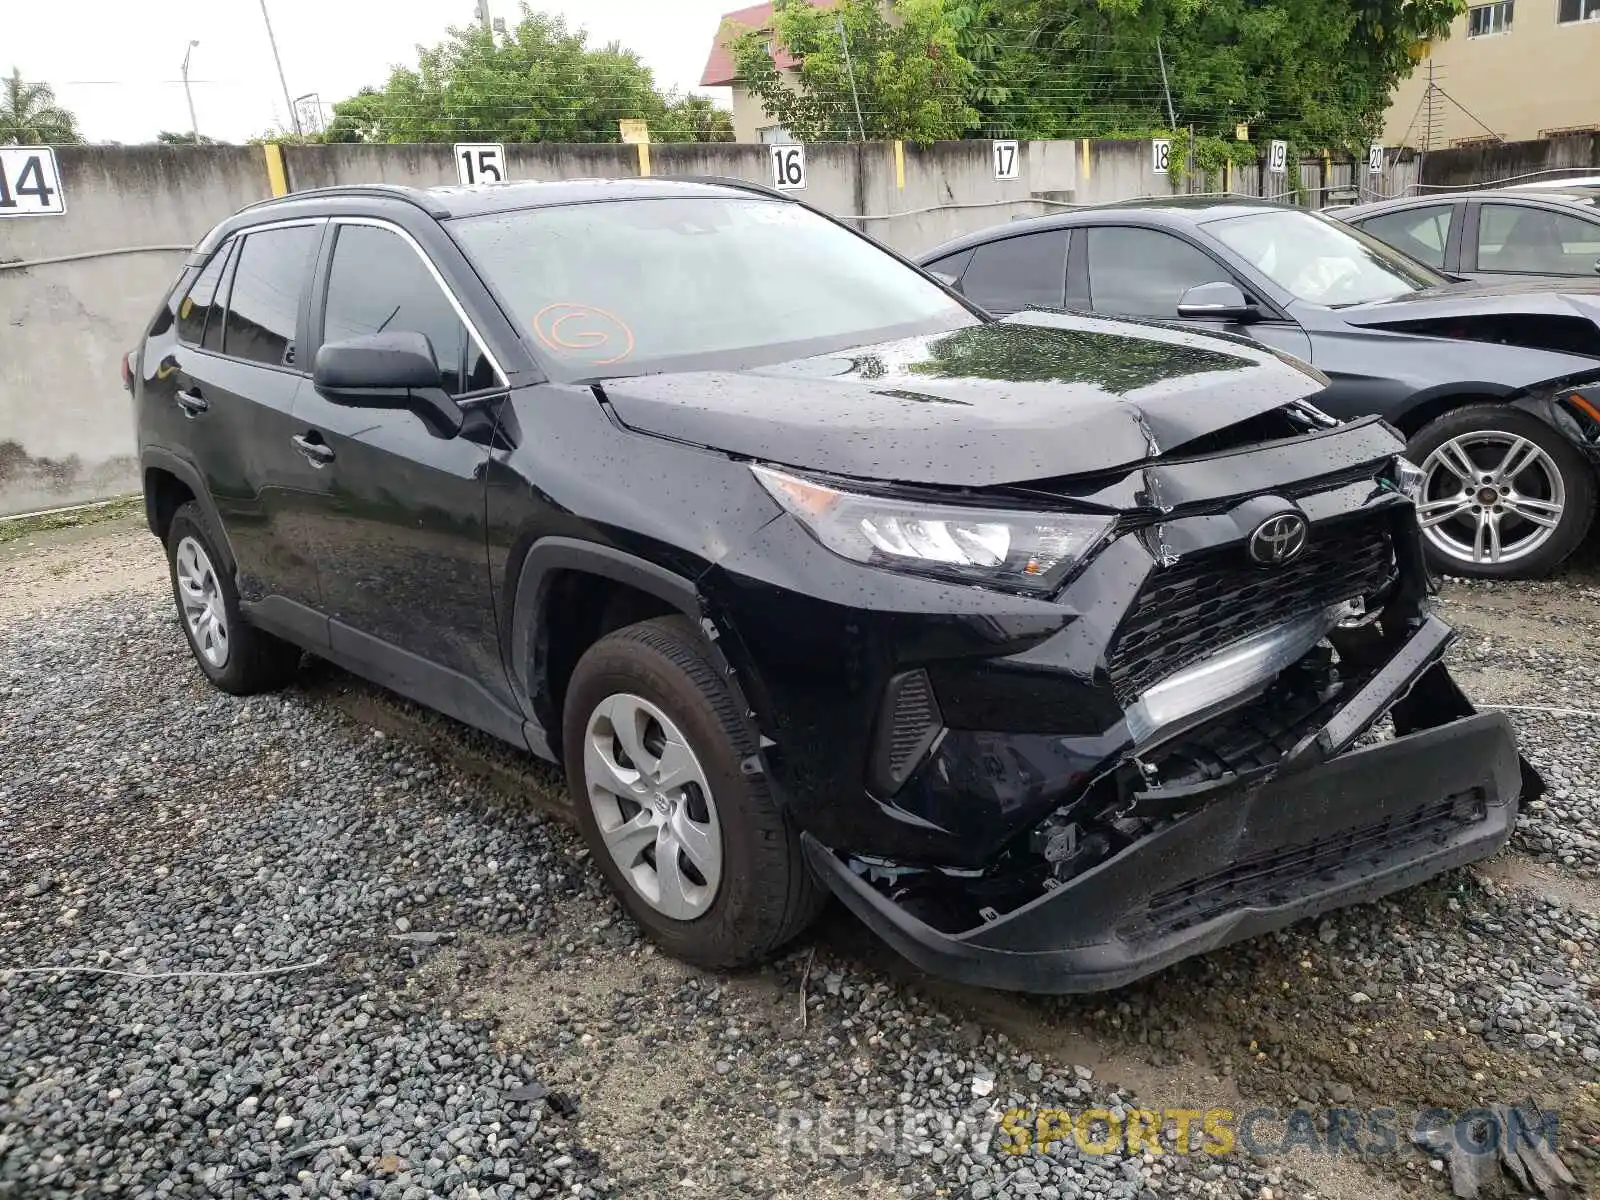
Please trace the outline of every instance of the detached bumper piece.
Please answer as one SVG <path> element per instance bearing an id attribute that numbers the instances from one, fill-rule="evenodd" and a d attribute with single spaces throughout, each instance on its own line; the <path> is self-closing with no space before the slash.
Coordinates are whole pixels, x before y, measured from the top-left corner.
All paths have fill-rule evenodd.
<path id="1" fill-rule="evenodd" d="M 940 933 L 888 899 L 808 834 L 804 844 L 812 865 L 854 912 L 907 959 L 931 973 L 982 986 L 1040 993 L 1089 992 L 1119 987 L 1185 958 L 1343 906 L 1372 900 L 1491 854 L 1510 838 L 1523 780 L 1511 725 L 1501 714 L 1483 714 L 1339 756 L 1311 770 L 1290 774 L 1191 813 L 1080 876 L 995 920 L 957 934 Z"/>

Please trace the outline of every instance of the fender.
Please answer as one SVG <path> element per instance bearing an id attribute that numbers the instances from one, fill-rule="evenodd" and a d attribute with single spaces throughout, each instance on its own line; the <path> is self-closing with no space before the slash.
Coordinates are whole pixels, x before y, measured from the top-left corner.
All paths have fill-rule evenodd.
<path id="1" fill-rule="evenodd" d="M 162 470 L 176 478 L 186 485 L 203 511 L 210 527 L 219 541 L 219 549 L 226 560 L 225 567 L 231 573 L 236 572 L 236 559 L 227 530 L 201 473 L 191 462 L 171 451 L 157 447 L 146 447 L 141 454 L 141 483 L 144 495 L 147 523 L 153 534 L 158 534 L 157 517 L 150 488 L 144 484 L 145 475 L 152 470 Z"/>

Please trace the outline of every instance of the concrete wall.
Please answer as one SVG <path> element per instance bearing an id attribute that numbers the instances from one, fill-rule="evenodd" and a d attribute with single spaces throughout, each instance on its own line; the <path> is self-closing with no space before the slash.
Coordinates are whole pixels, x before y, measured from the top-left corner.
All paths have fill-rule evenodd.
<path id="1" fill-rule="evenodd" d="M 1516 142 L 1431 152 L 1421 161 L 1420 183 L 1431 189 L 1471 187 L 1504 182 L 1529 182 L 1540 179 L 1559 179 L 1564 173 L 1600 174 L 1600 135 L 1572 135 L 1551 139 Z"/>
<path id="2" fill-rule="evenodd" d="M 183 250 L 155 250 L 0 271 L 0 513 L 23 511 L 123 493 L 136 487 L 130 400 L 120 385 L 120 355 L 133 347 L 180 268 Z M 0 264 L 149 246 L 190 246 L 222 215 L 270 195 L 261 148 L 65 147 L 56 151 L 67 208 L 66 215 L 0 220 Z"/>
<path id="3" fill-rule="evenodd" d="M 1457 17 L 1447 37 L 1436 42 L 1413 74 L 1395 89 L 1385 120 L 1384 145 L 1432 149 L 1449 148 L 1455 141 L 1495 135 L 1510 142 L 1545 137 L 1547 131 L 1600 124 L 1600 79 L 1594 67 L 1600 60 L 1600 21 L 1560 24 L 1558 0 L 1515 4 L 1512 26 L 1508 32 L 1468 38 L 1468 16 Z M 1424 101 L 1431 78 L 1436 87 L 1429 104 Z"/>

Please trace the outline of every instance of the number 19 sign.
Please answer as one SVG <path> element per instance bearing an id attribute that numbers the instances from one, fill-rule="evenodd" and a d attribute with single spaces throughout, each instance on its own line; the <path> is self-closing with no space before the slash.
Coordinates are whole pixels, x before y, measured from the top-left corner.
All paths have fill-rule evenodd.
<path id="1" fill-rule="evenodd" d="M 784 190 L 803 190 L 806 186 L 805 146 L 801 144 L 776 144 L 769 147 L 775 187 Z"/>
<path id="2" fill-rule="evenodd" d="M 41 215 L 62 215 L 65 207 L 54 151 L 49 147 L 18 147 L 2 146 L 0 150 L 0 218 Z"/>

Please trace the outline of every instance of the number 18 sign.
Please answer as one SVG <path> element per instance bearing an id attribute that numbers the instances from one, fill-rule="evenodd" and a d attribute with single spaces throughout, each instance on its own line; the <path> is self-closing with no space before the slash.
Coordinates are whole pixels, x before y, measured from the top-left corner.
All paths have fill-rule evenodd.
<path id="1" fill-rule="evenodd" d="M 49 147 L 22 147 L 0 146 L 0 218 L 40 215 L 61 215 L 66 210 L 54 150 Z"/>

